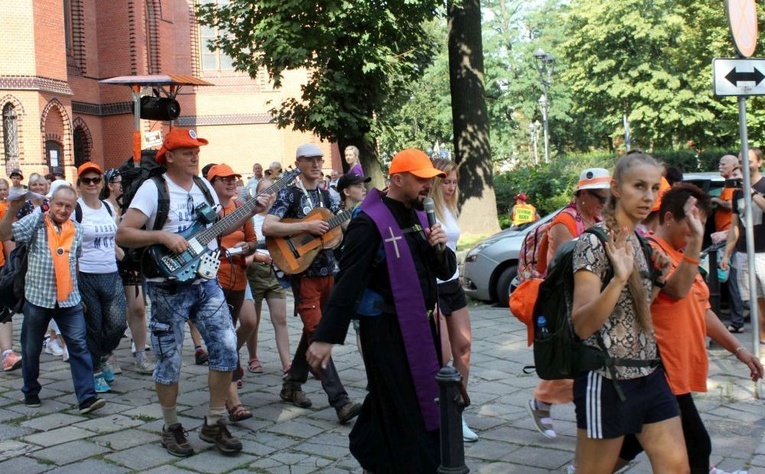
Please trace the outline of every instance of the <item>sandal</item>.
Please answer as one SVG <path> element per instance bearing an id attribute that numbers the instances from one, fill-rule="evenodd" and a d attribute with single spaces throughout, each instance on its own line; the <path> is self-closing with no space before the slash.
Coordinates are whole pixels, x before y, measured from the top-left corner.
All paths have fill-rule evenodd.
<path id="1" fill-rule="evenodd" d="M 232 422 L 237 422 L 245 420 L 251 418 L 253 415 L 247 408 L 240 404 L 230 408 L 227 408 L 229 413 L 229 420 Z"/>
<path id="2" fill-rule="evenodd" d="M 257 357 L 249 360 L 248 365 L 248 371 L 252 373 L 263 373 L 264 371 L 262 366 Z"/>
<path id="3" fill-rule="evenodd" d="M 730 326 L 727 326 L 727 330 L 731 333 L 744 333 L 744 328 L 742 327 L 736 327 L 732 325 L 728 325 Z"/>
<path id="4" fill-rule="evenodd" d="M 283 369 L 283 374 L 282 379 L 285 380 L 286 380 L 287 376 L 288 376 L 291 369 L 291 363 L 288 363 Z"/>

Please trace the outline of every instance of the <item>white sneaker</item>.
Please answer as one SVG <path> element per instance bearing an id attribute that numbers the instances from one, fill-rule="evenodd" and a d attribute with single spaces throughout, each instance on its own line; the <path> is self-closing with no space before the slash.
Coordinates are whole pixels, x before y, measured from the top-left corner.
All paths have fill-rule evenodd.
<path id="1" fill-rule="evenodd" d="M 69 355 L 68 348 L 64 348 L 61 355 L 62 355 L 62 359 L 64 362 L 68 362 L 69 360 Z"/>
<path id="2" fill-rule="evenodd" d="M 709 472 L 709 474 L 746 474 L 749 472 L 745 470 L 739 470 L 728 472 L 729 471 L 724 471 L 715 467 L 712 467 Z"/>
<path id="3" fill-rule="evenodd" d="M 52 355 L 57 356 L 62 356 L 63 350 L 59 343 L 57 339 L 49 340 L 45 346 L 45 352 Z"/>
<path id="4" fill-rule="evenodd" d="M 566 474 L 575 474 L 576 472 L 576 466 L 573 464 L 571 464 L 566 467 Z"/>
<path id="5" fill-rule="evenodd" d="M 134 367 L 137 373 L 150 375 L 154 372 L 155 364 L 149 361 L 147 357 L 144 357 L 140 360 L 136 359 Z"/>
<path id="6" fill-rule="evenodd" d="M 470 429 L 462 417 L 462 424 L 463 442 L 476 442 L 479 438 L 477 434 Z"/>

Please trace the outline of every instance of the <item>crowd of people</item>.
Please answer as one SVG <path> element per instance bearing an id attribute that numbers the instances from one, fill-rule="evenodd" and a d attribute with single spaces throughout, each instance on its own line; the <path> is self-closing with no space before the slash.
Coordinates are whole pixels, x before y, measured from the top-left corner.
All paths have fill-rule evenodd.
<path id="1" fill-rule="evenodd" d="M 451 362 L 468 391 L 472 334 L 467 300 L 459 282 L 456 247 L 459 236 L 459 167 L 452 160 L 432 159 L 420 150 L 406 149 L 393 156 L 386 189 L 370 188 L 359 160 L 359 149 L 349 146 L 344 153 L 349 172 L 324 174 L 324 152 L 311 143 L 297 147 L 294 166 L 301 173 L 292 183 L 281 183 L 282 164 L 256 165 L 248 183 L 226 163 L 212 164 L 199 171 L 200 151 L 208 142 L 189 129 L 173 128 L 155 158 L 167 171 L 143 183 L 127 205 L 123 205 L 120 171 L 88 162 L 78 168 L 74 186 L 56 168 L 47 176 L 32 173 L 26 183 L 20 170 L 10 172 L 11 183 L 0 179 L 0 267 L 15 244 L 27 243 L 30 250 L 19 354 L 13 350 L 12 321 L 0 325 L 3 371 L 22 370 L 24 403 L 32 408 L 41 406 L 40 353 L 67 355 L 79 411 L 85 415 L 101 408 L 122 367 L 113 355 L 128 327 L 133 341 L 133 371 L 152 375 L 164 423 L 159 443 L 173 456 L 185 457 L 195 453 L 175 407 L 181 389 L 183 344 L 188 324 L 195 348 L 195 361 L 208 364 L 209 405 L 198 437 L 228 454 L 240 452 L 243 445 L 228 425 L 253 416 L 238 392 L 246 370 L 254 375 L 265 371 L 258 356 L 258 333 L 264 299 L 273 325 L 283 381 L 279 397 L 285 402 L 306 409 L 314 404 L 302 389 L 311 373 L 318 379 L 341 425 L 357 419 L 350 433 L 350 451 L 366 472 L 435 472 L 440 463 L 437 371 Z M 574 286 L 568 302 L 573 329 L 584 344 L 598 348 L 617 360 L 661 361 L 590 370 L 565 381 L 540 381 L 527 405 L 534 424 L 544 436 L 555 437 L 551 406 L 573 402 L 576 410 L 577 450 L 568 472 L 614 473 L 644 450 L 656 472 L 724 473 L 710 465 L 711 443 L 691 393 L 706 391 L 708 336 L 741 360 L 754 381 L 763 376 L 761 362 L 732 335 L 742 331 L 749 282 L 743 233 L 744 191 L 731 186 L 714 199 L 694 185 L 666 180 L 664 168 L 647 154 L 636 152 L 621 156 L 612 173 L 596 167 L 582 171 L 571 201 L 548 226 L 543 266 L 564 243 L 579 238 L 573 252 Z M 699 269 L 706 219 L 715 219 L 714 241 L 725 245 L 720 267 L 730 271 L 731 322 L 726 328 L 710 307 L 708 289 Z M 362 403 L 350 399 L 331 357 L 333 344 L 344 344 L 352 322 L 367 375 L 367 393 Z M 765 273 L 761 268 L 765 182 L 759 171 L 764 153 L 754 148 L 749 155 L 754 210 L 758 307 L 765 307 Z M 266 239 L 287 239 L 300 235 L 307 246 L 319 243 L 303 270 L 285 275 Z M 137 270 L 127 259 L 132 250 L 150 248 L 197 262 L 189 278 L 152 264 Z M 517 194 L 512 212 L 514 226 L 523 226 L 540 218 L 524 193 Z M 286 299 L 290 290 L 303 327 L 297 347 L 291 356 Z M 741 161 L 728 154 L 719 161 L 722 177 L 734 178 Z M 433 198 L 435 221 L 429 222 L 423 211 L 425 198 Z M 462 420 L 462 439 L 473 443 L 479 436 Z M 599 225 L 609 237 L 605 243 L 584 230 Z M 338 227 L 341 244 L 331 247 L 322 242 Z M 317 209 L 341 222 L 311 218 Z M 645 239 L 653 249 L 650 259 L 642 250 Z M 145 299 L 151 303 L 147 322 Z M 246 345 L 247 359 L 239 360 Z"/>

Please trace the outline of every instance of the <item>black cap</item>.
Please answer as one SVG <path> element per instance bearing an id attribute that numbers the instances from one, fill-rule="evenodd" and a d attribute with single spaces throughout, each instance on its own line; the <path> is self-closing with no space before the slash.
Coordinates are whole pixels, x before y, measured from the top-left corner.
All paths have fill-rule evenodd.
<path id="1" fill-rule="evenodd" d="M 339 179 L 336 186 L 336 190 L 342 195 L 342 190 L 352 185 L 363 183 L 367 183 L 371 181 L 371 177 L 362 177 L 354 173 L 350 173 L 342 175 Z"/>
<path id="2" fill-rule="evenodd" d="M 23 173 L 18 169 L 12 169 L 9 174 L 9 177 L 11 177 L 15 175 L 19 175 L 23 180 Z"/>

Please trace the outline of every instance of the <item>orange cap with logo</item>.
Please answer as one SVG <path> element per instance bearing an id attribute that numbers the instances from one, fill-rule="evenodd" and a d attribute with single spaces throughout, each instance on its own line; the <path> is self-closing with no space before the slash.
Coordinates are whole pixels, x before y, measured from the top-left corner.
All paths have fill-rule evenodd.
<path id="1" fill-rule="evenodd" d="M 165 152 L 174 150 L 180 148 L 191 148 L 203 146 L 208 144 L 208 140 L 197 137 L 195 130 L 182 128 L 172 128 L 167 134 L 164 139 L 163 144 L 156 156 L 157 163 L 161 164 L 165 164 Z"/>
<path id="2" fill-rule="evenodd" d="M 88 161 L 79 166 L 77 170 L 78 176 L 82 176 L 85 172 L 92 171 L 96 172 L 99 174 L 103 174 L 102 168 L 96 163 L 91 161 Z"/>
<path id="3" fill-rule="evenodd" d="M 432 178 L 438 176 L 443 177 L 447 176 L 444 172 L 435 168 L 427 154 L 417 149 L 405 149 L 396 154 L 393 158 L 389 170 L 390 175 L 407 172 L 421 178 Z"/>

